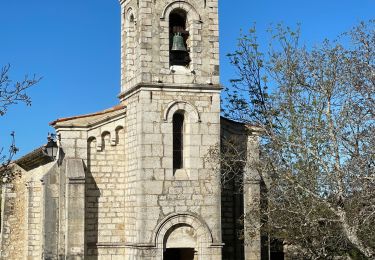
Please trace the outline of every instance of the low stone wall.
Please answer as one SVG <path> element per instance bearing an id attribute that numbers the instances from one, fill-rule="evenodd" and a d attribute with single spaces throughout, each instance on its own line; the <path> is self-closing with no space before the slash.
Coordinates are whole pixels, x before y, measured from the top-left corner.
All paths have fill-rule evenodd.
<path id="1" fill-rule="evenodd" d="M 12 184 L 6 184 L 2 186 L 1 225 L 1 231 L 0 244 L 1 248 L 0 255 L 0 259 L 5 259 L 14 260 L 24 259 L 26 254 L 26 247 L 24 246 L 26 237 L 26 208 L 27 206 L 26 195 L 27 190 L 21 177 L 17 177 Z"/>

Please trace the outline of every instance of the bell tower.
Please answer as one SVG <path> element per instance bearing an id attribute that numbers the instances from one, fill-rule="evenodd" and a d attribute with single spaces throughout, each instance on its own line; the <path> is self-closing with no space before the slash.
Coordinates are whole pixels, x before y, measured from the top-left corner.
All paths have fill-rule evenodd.
<path id="1" fill-rule="evenodd" d="M 220 143 L 220 98 L 219 71 L 218 0 L 121 0 L 122 11 L 121 84 L 120 100 L 126 107 L 125 140 L 125 181 L 126 185 L 125 208 L 126 255 L 131 259 L 180 259 L 177 255 L 185 255 L 183 259 L 200 260 L 221 259 L 221 194 L 219 164 L 214 160 L 207 160 L 209 148 Z"/>
<path id="2" fill-rule="evenodd" d="M 122 6 L 122 40 L 121 93 L 119 97 L 123 98 L 134 86 L 141 84 L 153 84 L 206 85 L 219 85 L 219 45 L 217 0 L 188 0 L 184 1 L 150 0 L 126 0 L 121 2 Z"/>

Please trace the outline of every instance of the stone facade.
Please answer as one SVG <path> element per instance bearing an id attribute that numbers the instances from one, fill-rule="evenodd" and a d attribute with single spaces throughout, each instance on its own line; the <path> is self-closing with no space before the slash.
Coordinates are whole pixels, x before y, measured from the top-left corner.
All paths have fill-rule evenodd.
<path id="1" fill-rule="evenodd" d="M 220 161 L 216 158 L 207 159 L 209 150 L 220 143 L 221 137 L 231 135 L 241 138 L 249 156 L 245 171 L 252 172 L 252 162 L 257 159 L 257 137 L 248 133 L 249 127 L 220 118 L 218 7 L 217 0 L 122 0 L 121 4 L 122 12 L 122 68 L 120 102 L 118 106 L 93 114 L 55 120 L 51 125 L 56 129 L 59 153 L 55 161 L 40 163 L 39 159 L 45 155 L 29 154 L 14 163 L 22 168 L 21 178 L 3 189 L 1 259 L 110 259 L 179 260 L 260 259 L 260 243 L 258 238 L 243 242 L 238 239 L 237 232 L 242 229 L 236 220 L 243 214 L 244 205 L 249 205 L 255 210 L 259 210 L 259 181 L 256 175 L 245 181 L 244 194 L 233 193 L 235 186 L 228 189 L 221 187 Z M 173 30 L 181 30 L 189 59 L 184 66 L 173 64 L 171 45 L 172 37 L 178 34 Z M 176 138 L 175 117 L 178 113 L 182 119 L 181 140 Z M 180 142 L 183 151 L 176 150 L 176 142 Z M 177 168 L 175 162 L 180 155 L 182 160 Z M 16 254 L 12 253 L 15 248 L 19 248 Z"/>

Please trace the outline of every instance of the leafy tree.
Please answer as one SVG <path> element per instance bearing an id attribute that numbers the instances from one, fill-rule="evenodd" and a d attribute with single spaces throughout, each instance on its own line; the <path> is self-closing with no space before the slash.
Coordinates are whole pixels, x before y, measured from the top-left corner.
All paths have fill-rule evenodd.
<path id="1" fill-rule="evenodd" d="M 238 42 L 238 49 L 233 53 L 228 55 L 237 73 L 238 77 L 232 81 L 232 87 L 227 89 L 227 100 L 224 111 L 225 115 L 237 121 L 258 126 L 262 129 L 261 146 L 261 159 L 257 168 L 267 187 L 267 209 L 262 216 L 263 229 L 269 234 L 283 241 L 285 246 L 291 248 L 300 258 L 313 259 L 332 259 L 338 256 L 350 256 L 356 259 L 375 259 L 375 95 L 375 21 L 370 21 L 365 23 L 361 23 L 350 31 L 343 34 L 333 41 L 326 40 L 318 46 L 309 48 L 300 44 L 300 31 L 279 25 L 269 31 L 271 38 L 269 46 L 260 46 L 257 39 L 255 27 L 241 37 Z M 220 158 L 228 165 L 228 154 Z M 236 163 L 235 156 L 231 155 L 231 163 Z M 229 174 L 224 171 L 224 176 Z"/>
<path id="2" fill-rule="evenodd" d="M 31 77 L 25 76 L 22 81 L 12 81 L 9 76 L 10 68 L 9 64 L 1 68 L 0 73 L 0 116 L 4 116 L 7 112 L 10 107 L 19 103 L 24 103 L 29 106 L 31 105 L 31 100 L 30 96 L 25 91 L 36 84 L 42 79 L 35 76 Z M 18 150 L 15 144 L 15 133 L 13 132 L 10 134 L 11 138 L 11 144 L 6 151 L 3 146 L 0 149 L 0 168 L 2 173 L 6 175 L 8 171 L 6 170 L 12 159 Z"/>

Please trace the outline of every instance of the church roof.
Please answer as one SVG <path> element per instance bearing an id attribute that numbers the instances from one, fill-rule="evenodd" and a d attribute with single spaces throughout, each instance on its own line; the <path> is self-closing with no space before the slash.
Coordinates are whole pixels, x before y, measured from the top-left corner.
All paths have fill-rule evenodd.
<path id="1" fill-rule="evenodd" d="M 221 116 L 221 125 L 230 129 L 233 131 L 241 131 L 245 133 L 245 132 L 249 131 L 253 133 L 256 132 L 262 132 L 262 128 L 260 126 L 253 124 L 245 123 L 236 121 L 232 119 Z"/>
<path id="2" fill-rule="evenodd" d="M 93 113 L 75 116 L 72 117 L 60 118 L 50 123 L 51 126 L 56 127 L 76 127 L 78 126 L 87 127 L 91 125 L 116 116 L 123 113 L 126 106 L 121 104 L 111 108 L 101 111 Z"/>
<path id="3" fill-rule="evenodd" d="M 124 114 L 125 105 L 118 105 L 111 108 L 98 112 L 70 117 L 62 118 L 56 120 L 50 123 L 51 126 L 58 127 L 66 127 L 85 126 L 89 126 L 111 118 L 115 117 L 120 114 Z M 45 152 L 45 145 L 39 147 L 28 153 L 12 163 L 16 164 L 25 170 L 28 171 L 53 161 Z"/>
<path id="4" fill-rule="evenodd" d="M 53 161 L 53 159 L 49 156 L 48 156 L 44 150 L 45 150 L 45 145 L 39 147 L 15 161 L 13 162 L 25 170 L 28 171 L 30 170 L 46 164 Z"/>

